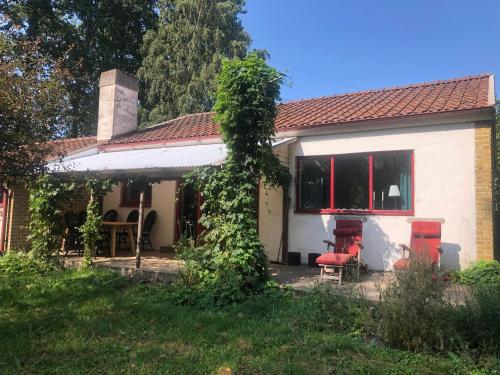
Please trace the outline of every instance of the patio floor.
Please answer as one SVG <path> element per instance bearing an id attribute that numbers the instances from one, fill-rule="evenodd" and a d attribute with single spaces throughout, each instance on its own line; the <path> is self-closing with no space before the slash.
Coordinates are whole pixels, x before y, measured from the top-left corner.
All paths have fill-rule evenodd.
<path id="1" fill-rule="evenodd" d="M 113 269 L 123 275 L 132 276 L 154 281 L 166 282 L 170 282 L 174 281 L 178 274 L 179 270 L 182 266 L 182 262 L 175 259 L 173 253 L 169 252 L 165 253 L 146 251 L 141 255 L 141 269 L 137 273 L 135 269 L 135 257 L 131 256 L 127 253 L 117 252 L 117 256 L 113 258 L 105 257 L 96 257 L 94 261 L 97 267 L 101 267 Z M 269 263 L 269 270 L 270 276 L 282 286 L 290 287 L 296 290 L 302 291 L 306 291 L 318 283 L 319 269 L 306 266 L 308 265 L 293 266 Z M 370 272 L 367 274 L 361 275 L 358 281 L 343 282 L 339 287 L 336 282 L 332 282 L 331 285 L 342 290 L 349 291 L 355 290 L 369 300 L 379 301 L 379 290 L 391 277 L 391 273 L 375 272 Z M 65 262 L 68 267 L 76 267 L 80 264 L 82 257 L 70 256 L 65 257 Z"/>

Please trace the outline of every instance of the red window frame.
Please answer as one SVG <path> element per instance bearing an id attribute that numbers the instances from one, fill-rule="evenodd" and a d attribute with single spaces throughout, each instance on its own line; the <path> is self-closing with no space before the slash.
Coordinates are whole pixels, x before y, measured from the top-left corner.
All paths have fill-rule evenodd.
<path id="1" fill-rule="evenodd" d="M 128 189 L 128 184 L 125 182 L 121 182 L 120 201 L 120 207 L 139 207 L 139 194 L 136 199 L 127 199 Z M 145 191 L 144 202 L 144 207 L 148 208 L 151 207 L 152 195 L 152 188 L 149 184 Z"/>
<path id="2" fill-rule="evenodd" d="M 295 179 L 295 213 L 325 214 L 371 215 L 404 216 L 413 216 L 415 211 L 415 200 L 414 196 L 415 178 L 415 171 L 414 150 L 395 150 L 393 151 L 382 151 L 362 153 L 333 154 L 327 155 L 296 156 L 296 168 Z M 373 199 L 369 199 L 369 205 L 368 210 L 355 210 L 337 209 L 334 207 L 335 203 L 335 157 L 348 156 L 367 156 L 369 165 L 369 179 L 368 183 L 369 197 L 373 197 L 373 159 L 374 155 L 404 154 L 402 153 L 410 153 L 411 183 L 411 210 L 377 210 L 373 209 Z M 318 209 L 306 209 L 300 207 L 300 199 L 301 195 L 300 188 L 300 164 L 302 160 L 316 157 L 330 157 L 330 208 Z"/>

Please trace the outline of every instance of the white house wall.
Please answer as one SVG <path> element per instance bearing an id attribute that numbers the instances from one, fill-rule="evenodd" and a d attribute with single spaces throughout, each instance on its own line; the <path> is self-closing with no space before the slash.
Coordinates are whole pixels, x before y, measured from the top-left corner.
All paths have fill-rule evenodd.
<path id="1" fill-rule="evenodd" d="M 475 259 L 475 221 L 474 128 L 473 124 L 457 124 L 453 125 L 439 125 L 416 128 L 397 129 L 300 137 L 296 143 L 290 145 L 290 170 L 294 175 L 296 156 L 339 154 L 414 149 L 415 218 L 444 218 L 445 222 L 442 227 L 442 264 L 449 268 L 463 267 Z M 363 228 L 363 243 L 365 247 L 361 255 L 371 270 L 391 270 L 393 262 L 402 256 L 398 244 L 403 243 L 408 244 L 410 239 L 411 225 L 407 220 L 409 216 L 395 216 L 367 215 Z M 331 214 L 326 215 L 299 213 L 295 213 L 295 184 L 292 184 L 290 194 L 291 200 L 289 222 L 289 251 L 296 251 L 302 253 L 302 262 L 306 263 L 308 252 L 325 252 L 325 247 L 322 241 L 333 237 L 332 233 L 337 215 Z"/>
<path id="2" fill-rule="evenodd" d="M 151 239 L 155 250 L 157 250 L 161 247 L 166 246 L 173 246 L 175 235 L 174 223 L 175 219 L 175 197 L 176 181 L 163 181 L 152 185 L 152 200 L 150 208 L 145 208 L 144 215 L 153 210 L 157 210 L 157 219 L 153 227 L 151 235 Z M 114 208 L 118 213 L 118 220 L 125 221 L 129 213 L 136 208 L 132 207 L 120 207 L 120 186 L 116 185 L 111 192 L 106 195 L 103 200 L 103 213 Z"/>
<path id="3" fill-rule="evenodd" d="M 281 261 L 281 254 L 283 219 L 283 194 L 281 188 L 274 188 L 268 189 L 261 183 L 259 202 L 259 236 L 267 255 L 270 260 L 277 260 Z"/>

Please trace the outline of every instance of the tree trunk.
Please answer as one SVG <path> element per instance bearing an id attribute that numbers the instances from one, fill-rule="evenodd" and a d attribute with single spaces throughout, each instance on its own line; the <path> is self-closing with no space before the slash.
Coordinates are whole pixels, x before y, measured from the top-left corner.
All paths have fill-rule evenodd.
<path id="1" fill-rule="evenodd" d="M 140 196 L 139 209 L 138 230 L 137 234 L 136 253 L 136 270 L 140 268 L 141 258 L 141 250 L 140 248 L 142 240 L 143 223 L 144 209 L 144 189 L 141 189 Z"/>

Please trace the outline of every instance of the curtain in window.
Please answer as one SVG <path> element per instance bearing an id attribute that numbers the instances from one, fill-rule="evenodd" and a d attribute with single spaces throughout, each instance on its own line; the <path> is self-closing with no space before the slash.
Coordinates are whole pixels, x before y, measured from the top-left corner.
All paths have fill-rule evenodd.
<path id="1" fill-rule="evenodd" d="M 409 210 L 411 207 L 411 177 L 408 171 L 403 171 L 400 175 L 400 181 L 399 186 L 401 197 L 401 210 Z"/>

